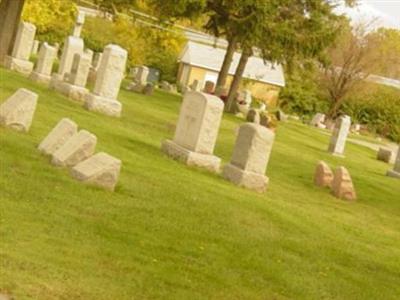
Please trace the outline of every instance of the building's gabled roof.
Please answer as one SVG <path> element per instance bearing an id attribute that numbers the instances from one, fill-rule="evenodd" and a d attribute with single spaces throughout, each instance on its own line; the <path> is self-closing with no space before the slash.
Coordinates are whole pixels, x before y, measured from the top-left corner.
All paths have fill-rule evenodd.
<path id="1" fill-rule="evenodd" d="M 225 49 L 216 48 L 212 46 L 191 42 L 189 41 L 185 47 L 180 57 L 180 62 L 214 71 L 219 72 L 223 62 L 226 51 Z M 261 58 L 253 56 L 254 57 L 249 58 L 243 77 L 249 79 L 283 87 L 285 84 L 285 80 L 283 70 L 281 65 L 277 64 L 272 65 L 271 63 L 265 61 Z M 235 53 L 229 72 L 230 75 L 234 75 L 236 69 L 240 59 L 240 53 Z"/>

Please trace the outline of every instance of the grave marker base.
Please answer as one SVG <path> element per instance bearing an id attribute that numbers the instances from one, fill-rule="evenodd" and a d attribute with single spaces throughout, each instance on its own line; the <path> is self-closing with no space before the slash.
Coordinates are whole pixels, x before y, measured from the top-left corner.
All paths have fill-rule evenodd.
<path id="1" fill-rule="evenodd" d="M 85 108 L 89 110 L 90 111 L 98 112 L 106 115 L 116 117 L 120 117 L 122 109 L 122 105 L 119 101 L 112 99 L 106 98 L 93 94 L 89 94 L 86 96 L 85 103 Z"/>
<path id="2" fill-rule="evenodd" d="M 245 171 L 231 164 L 227 164 L 229 165 L 224 166 L 223 170 L 223 174 L 222 174 L 224 178 L 239 186 L 261 193 L 265 192 L 267 188 L 269 179 L 267 176 L 259 174 L 253 172 Z"/>
<path id="3" fill-rule="evenodd" d="M 27 76 L 32 72 L 34 65 L 32 62 L 25 60 L 18 59 L 10 56 L 7 56 L 4 60 L 4 66 L 9 69 L 17 72 Z"/>
<path id="4" fill-rule="evenodd" d="M 400 178 L 400 172 L 397 172 L 393 170 L 389 170 L 386 175 L 390 177 L 396 178 Z"/>
<path id="5" fill-rule="evenodd" d="M 162 151 L 172 158 L 182 162 L 189 166 L 194 166 L 204 168 L 212 172 L 219 173 L 220 167 L 221 159 L 213 155 L 197 153 L 189 150 L 180 146 L 174 142 L 170 140 L 165 140 L 162 144 Z"/>

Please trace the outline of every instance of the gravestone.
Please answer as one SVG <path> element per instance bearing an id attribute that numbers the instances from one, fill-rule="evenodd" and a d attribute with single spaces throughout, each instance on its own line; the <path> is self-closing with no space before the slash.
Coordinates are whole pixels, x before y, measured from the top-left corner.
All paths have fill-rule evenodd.
<path id="1" fill-rule="evenodd" d="M 72 65 L 75 54 L 79 54 L 79 55 L 83 54 L 84 50 L 84 44 L 82 39 L 74 36 L 69 36 L 65 40 L 58 71 L 56 74 L 53 74 L 52 79 L 51 87 L 56 87 L 57 83 L 64 80 L 65 74 L 71 72 Z"/>
<path id="2" fill-rule="evenodd" d="M 193 91 L 200 92 L 201 90 L 201 82 L 199 80 L 195 79 L 190 86 L 191 90 Z"/>
<path id="3" fill-rule="evenodd" d="M 246 123 L 240 126 L 233 153 L 230 163 L 223 168 L 223 177 L 237 185 L 263 193 L 266 190 L 269 178 L 264 175 L 267 167 L 275 135 L 272 131 L 260 125 L 252 123 Z"/>
<path id="4" fill-rule="evenodd" d="M 48 83 L 51 79 L 51 75 L 52 69 L 57 52 L 56 48 L 54 47 L 49 46 L 47 43 L 43 43 L 41 47 L 40 48 L 38 60 L 34 70 L 30 75 L 30 79 L 36 82 Z"/>
<path id="5" fill-rule="evenodd" d="M 168 156 L 181 161 L 188 165 L 202 167 L 214 172 L 218 172 L 220 165 L 220 158 L 213 155 L 215 145 L 222 116 L 223 112 L 224 104 L 219 98 L 212 95 L 196 92 L 188 91 L 185 95 L 181 108 L 175 134 L 173 141 L 167 140 L 162 143 L 162 149 Z"/>
<path id="6" fill-rule="evenodd" d="M 64 145 L 71 137 L 77 133 L 78 127 L 76 123 L 71 120 L 67 118 L 63 118 L 50 132 L 43 140 L 38 147 L 39 151 L 47 155 L 51 155 Z"/>
<path id="7" fill-rule="evenodd" d="M 143 94 L 148 95 L 149 95 L 149 96 L 153 94 L 154 90 L 154 85 L 151 83 L 147 83 L 143 90 Z"/>
<path id="8" fill-rule="evenodd" d="M 339 156 L 343 156 L 347 137 L 348 135 L 351 124 L 351 118 L 348 116 L 342 116 L 337 119 L 335 125 L 330 141 L 328 151 L 334 155 Z"/>
<path id="9" fill-rule="evenodd" d="M 206 81 L 205 83 L 204 92 L 209 94 L 213 94 L 214 92 L 215 87 L 215 83 L 211 81 Z"/>
<path id="10" fill-rule="evenodd" d="M 118 181 L 119 176 L 121 167 L 121 161 L 105 153 L 101 152 L 96 154 L 85 160 L 77 164 L 76 166 L 72 168 L 71 173 L 74 178 L 80 181 L 104 188 L 108 190 L 113 191 Z"/>
<path id="11" fill-rule="evenodd" d="M 78 13 L 75 24 L 74 28 L 73 33 L 72 35 L 79 38 L 81 34 L 82 29 L 85 21 L 85 13 L 81 11 L 78 11 Z"/>
<path id="12" fill-rule="evenodd" d="M 24 88 L 20 88 L 10 97 L 6 101 L 0 105 L 0 125 L 14 129 L 18 131 L 28 132 L 31 126 L 37 103 L 38 95 Z"/>
<path id="13" fill-rule="evenodd" d="M 317 115 L 316 113 L 310 123 L 310 125 L 315 127 L 319 127 L 319 125 L 324 123 L 325 122 L 325 118 L 326 118 L 325 114 L 319 113 L 317 113 Z"/>
<path id="14" fill-rule="evenodd" d="M 382 162 L 390 163 L 390 162 L 392 158 L 393 152 L 389 149 L 381 147 L 380 147 L 377 154 L 377 160 L 384 161 Z"/>
<path id="15" fill-rule="evenodd" d="M 95 53 L 93 57 L 92 64 L 92 65 L 89 72 L 88 78 L 88 82 L 93 83 L 95 82 L 98 69 L 101 61 L 102 55 L 102 53 Z"/>
<path id="16" fill-rule="evenodd" d="M 400 145 L 399 147 L 396 158 L 393 170 L 389 170 L 387 173 L 387 176 L 396 178 L 400 178 Z"/>
<path id="17" fill-rule="evenodd" d="M 171 84 L 170 83 L 166 81 L 162 81 L 160 85 L 160 87 L 161 89 L 169 92 L 173 92 L 173 88 Z"/>
<path id="18" fill-rule="evenodd" d="M 121 83 L 124 75 L 127 58 L 127 51 L 124 49 L 116 45 L 107 45 L 104 50 L 100 66 L 97 73 L 95 85 L 92 93 L 88 94 L 86 98 L 85 107 L 89 110 L 105 114 L 111 116 L 120 117 L 122 109 L 122 105 L 117 99 Z"/>
<path id="19" fill-rule="evenodd" d="M 136 75 L 136 82 L 144 87 L 147 83 L 147 81 L 149 74 L 150 71 L 148 67 L 144 66 L 139 66 L 141 67 L 138 67 Z"/>
<path id="20" fill-rule="evenodd" d="M 91 52 L 86 51 L 82 54 L 75 54 L 71 70 L 71 73 L 65 73 L 66 81 L 61 83 L 56 86 L 56 89 L 69 98 L 79 102 L 84 103 L 85 102 L 85 98 L 89 92 L 89 90 L 85 88 L 91 64 L 92 54 Z"/>
<path id="21" fill-rule="evenodd" d="M 31 51 L 31 55 L 37 55 L 39 47 L 40 47 L 40 42 L 38 40 L 34 40 L 33 43 Z"/>
<path id="22" fill-rule="evenodd" d="M 314 179 L 314 183 L 316 186 L 323 187 L 330 187 L 332 186 L 333 178 L 333 173 L 331 169 L 324 161 L 320 161 L 317 166 L 315 170 Z"/>
<path id="23" fill-rule="evenodd" d="M 36 27 L 32 24 L 27 22 L 22 21 L 19 25 L 17 33 L 14 44 L 13 50 L 11 56 L 6 56 L 4 63 L 5 67 L 9 69 L 23 74 L 28 75 L 32 72 L 33 68 L 33 63 L 29 61 L 36 31 Z"/>
<path id="24" fill-rule="evenodd" d="M 89 132 L 85 130 L 80 130 L 80 131 L 67 140 L 66 143 L 53 153 L 52 158 L 52 164 L 63 167 L 70 167 L 75 165 L 91 156 L 94 153 L 97 141 L 97 137 Z"/>
<path id="25" fill-rule="evenodd" d="M 260 115 L 259 111 L 253 108 L 251 108 L 248 112 L 246 117 L 246 121 L 249 122 L 259 124 L 260 122 Z"/>
<path id="26" fill-rule="evenodd" d="M 334 177 L 332 184 L 332 191 L 334 196 L 338 198 L 350 201 L 355 200 L 357 199 L 356 194 L 351 177 L 349 173 L 346 168 L 342 167 L 340 167 L 335 170 Z"/>

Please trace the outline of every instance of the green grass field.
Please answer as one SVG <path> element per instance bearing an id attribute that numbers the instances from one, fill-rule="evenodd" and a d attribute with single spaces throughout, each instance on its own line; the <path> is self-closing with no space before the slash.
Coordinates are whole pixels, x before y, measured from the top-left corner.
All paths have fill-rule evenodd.
<path id="1" fill-rule="evenodd" d="M 263 299 L 400 299 L 400 181 L 383 175 L 391 166 L 376 160 L 374 151 L 348 143 L 345 158 L 336 158 L 326 152 L 329 136 L 322 135 L 317 130 L 295 122 L 280 123 L 267 172 L 271 182 L 267 193 L 259 194 L 236 187 L 216 175 L 183 165 L 166 157 L 160 150 L 161 140 L 172 137 L 182 97 L 157 91 L 154 96 L 148 97 L 121 90 L 119 98 L 123 105 L 123 117 L 118 119 L 90 112 L 61 96 L 16 74 L 0 69 L 0 103 L 19 88 L 25 87 L 39 94 L 39 101 L 31 131 L 27 135 L 0 127 L 0 293 L 13 295 L 17 300 L 26 299 Z M 67 170 L 55 168 L 36 149 L 38 144 L 62 117 L 68 117 L 98 136 L 97 151 L 104 151 L 121 159 L 124 163 L 115 193 L 84 185 L 71 178 Z M 312 180 L 315 166 L 321 158 L 334 167 L 345 165 L 351 173 L 359 198 L 357 202 L 351 203 L 335 199 L 328 190 L 314 187 Z M 235 138 L 235 130 L 242 121 L 232 116 L 224 116 L 215 152 L 225 163 L 229 161 Z"/>

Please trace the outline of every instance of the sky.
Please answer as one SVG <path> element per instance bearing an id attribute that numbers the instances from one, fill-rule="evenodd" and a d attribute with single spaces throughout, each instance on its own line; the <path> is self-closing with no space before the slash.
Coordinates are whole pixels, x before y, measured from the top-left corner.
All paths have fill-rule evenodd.
<path id="1" fill-rule="evenodd" d="M 356 22 L 362 20 L 369 20 L 374 18 L 378 18 L 376 26 L 378 27 L 382 26 L 391 28 L 395 28 L 400 30 L 400 0 L 359 0 L 359 5 L 354 8 L 340 8 L 339 11 L 344 12 L 352 18 Z"/>

